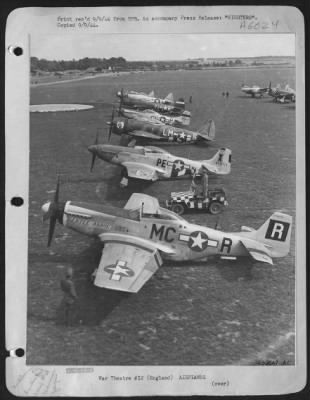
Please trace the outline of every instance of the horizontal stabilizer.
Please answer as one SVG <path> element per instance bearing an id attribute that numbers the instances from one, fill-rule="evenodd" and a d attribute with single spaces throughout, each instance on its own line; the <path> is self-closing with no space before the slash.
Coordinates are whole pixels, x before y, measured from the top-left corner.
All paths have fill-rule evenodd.
<path id="1" fill-rule="evenodd" d="M 267 247 L 260 243 L 256 241 L 250 239 L 242 238 L 241 242 L 247 251 L 250 257 L 254 260 L 259 262 L 268 263 L 268 264 L 273 265 L 273 263 L 272 259 L 270 255 L 270 251 Z"/>

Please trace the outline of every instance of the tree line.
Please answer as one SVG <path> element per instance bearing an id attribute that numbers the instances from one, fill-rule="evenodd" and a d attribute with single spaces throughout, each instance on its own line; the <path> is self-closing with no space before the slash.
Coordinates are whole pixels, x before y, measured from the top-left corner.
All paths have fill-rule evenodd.
<path id="1" fill-rule="evenodd" d="M 114 70 L 121 69 L 127 66 L 127 61 L 122 57 L 113 57 L 109 59 L 101 58 L 90 58 L 86 57 L 78 60 L 62 60 L 58 61 L 54 60 L 40 59 L 36 57 L 31 57 L 30 61 L 31 65 L 31 72 L 34 72 L 38 70 L 45 71 L 53 72 L 57 71 L 76 70 L 86 70 L 89 68 L 93 68 L 99 71 L 106 69 L 112 69 Z"/>

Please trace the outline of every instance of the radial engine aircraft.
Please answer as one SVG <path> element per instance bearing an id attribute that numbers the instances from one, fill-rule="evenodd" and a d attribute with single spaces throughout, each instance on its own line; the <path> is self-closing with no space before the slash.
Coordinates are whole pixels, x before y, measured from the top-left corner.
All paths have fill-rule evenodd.
<path id="1" fill-rule="evenodd" d="M 161 114 L 156 111 L 151 109 L 147 109 L 140 111 L 132 109 L 126 109 L 124 108 L 120 110 L 120 114 L 125 117 L 135 119 L 152 123 L 160 123 L 168 125 L 179 126 L 188 126 L 191 121 L 191 112 L 184 110 L 182 114 L 175 115 Z"/>
<path id="2" fill-rule="evenodd" d="M 289 102 L 295 102 L 296 100 L 296 91 L 289 87 L 289 85 L 286 85 L 284 89 L 281 89 L 279 84 L 276 88 L 271 88 L 271 83 L 268 94 L 275 100 L 273 101 L 277 102 L 278 101 L 282 103 Z"/>
<path id="3" fill-rule="evenodd" d="M 242 227 L 241 232 L 226 232 L 190 223 L 178 215 L 169 210 L 160 207 L 157 199 L 148 195 L 136 193 L 132 195 L 123 209 L 105 205 L 71 201 L 59 202 L 59 179 L 53 201 L 46 203 L 42 206 L 43 220 L 50 220 L 48 236 L 48 247 L 51 242 L 57 221 L 69 228 L 81 233 L 98 238 L 104 245 L 100 262 L 94 273 L 94 285 L 100 287 L 109 289 L 137 293 L 166 260 L 182 261 L 203 260 L 210 256 L 218 256 L 224 259 L 234 259 L 245 256 L 249 257 L 253 260 L 273 265 L 273 258 L 286 256 L 289 251 L 291 233 L 292 217 L 277 211 L 257 230 L 250 228 Z"/>
<path id="4" fill-rule="evenodd" d="M 254 85 L 251 87 L 248 86 L 243 84 L 240 90 L 246 94 L 250 95 L 254 98 L 257 96 L 261 98 L 262 96 L 263 98 L 264 93 L 267 93 L 269 89 L 269 87 L 262 88 L 256 85 Z"/>
<path id="5" fill-rule="evenodd" d="M 154 92 L 152 92 L 148 95 L 144 93 L 133 91 L 125 91 L 122 89 L 116 94 L 120 101 L 119 108 L 121 109 L 124 105 L 139 109 L 154 109 L 161 112 L 176 113 L 176 114 L 184 112 L 185 107 L 185 102 L 183 98 L 181 98 L 176 102 L 172 93 L 168 94 L 166 98 L 163 99 L 154 97 Z"/>
<path id="6" fill-rule="evenodd" d="M 199 143 L 213 141 L 215 137 L 215 125 L 213 120 L 210 120 L 205 124 L 196 132 L 185 129 L 174 127 L 160 123 L 153 123 L 120 117 L 114 117 L 114 108 L 112 114 L 111 121 L 106 123 L 110 126 L 108 140 L 110 139 L 112 132 L 119 135 L 127 134 L 134 139 L 130 144 L 130 145 L 134 144 L 137 139 L 141 141 L 152 140 L 167 142 L 188 143 Z"/>
<path id="7" fill-rule="evenodd" d="M 141 146 L 131 147 L 127 147 L 103 144 L 97 144 L 98 138 L 95 143 L 87 149 L 92 153 L 91 171 L 93 168 L 96 156 L 110 163 L 122 166 L 122 172 L 121 187 L 126 187 L 128 184 L 128 178 L 132 178 L 150 181 L 153 181 L 172 178 L 173 179 L 181 177 L 193 177 L 193 175 L 198 175 L 202 167 L 206 168 L 210 172 L 221 175 L 229 174 L 231 170 L 231 149 L 222 148 L 209 160 L 203 160 L 197 161 L 175 156 L 160 148 L 152 146 L 145 147 Z"/>

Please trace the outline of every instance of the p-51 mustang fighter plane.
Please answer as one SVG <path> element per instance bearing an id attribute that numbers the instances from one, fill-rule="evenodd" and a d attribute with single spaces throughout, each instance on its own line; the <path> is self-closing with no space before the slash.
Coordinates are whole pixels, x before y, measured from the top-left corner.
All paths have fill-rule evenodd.
<path id="1" fill-rule="evenodd" d="M 288 102 L 295 102 L 296 100 L 296 91 L 289 87 L 289 85 L 286 85 L 284 89 L 281 89 L 279 84 L 276 88 L 271 88 L 271 84 L 268 92 L 271 97 L 273 97 L 275 102 L 279 101 L 279 102 L 283 103 Z"/>
<path id="2" fill-rule="evenodd" d="M 209 256 L 219 256 L 225 259 L 235 259 L 246 255 L 256 261 L 273 264 L 272 257 L 285 257 L 289 251 L 291 233 L 292 217 L 279 212 L 274 213 L 258 230 L 243 227 L 241 232 L 233 232 L 229 233 L 190 223 L 171 211 L 160 207 L 156 198 L 143 194 L 133 193 L 123 209 L 110 206 L 71 201 L 59 202 L 59 179 L 53 201 L 46 203 L 42 206 L 43 220 L 50 219 L 48 238 L 48 247 L 51 242 L 57 220 L 66 227 L 87 235 L 97 237 L 104 243 L 101 259 L 98 267 L 94 273 L 94 284 L 99 287 L 128 292 L 138 292 L 163 263 L 164 259 L 177 261 L 205 259 Z"/>
<path id="3" fill-rule="evenodd" d="M 191 121 L 191 112 L 184 110 L 182 114 L 174 115 L 166 115 L 158 113 L 154 110 L 148 109 L 142 111 L 138 111 L 133 109 L 124 109 L 124 108 L 120 110 L 120 114 L 124 116 L 124 117 L 136 119 L 142 121 L 153 123 L 160 123 L 168 125 L 179 126 L 188 126 Z"/>
<path id="4" fill-rule="evenodd" d="M 134 147 L 127 147 L 102 144 L 97 144 L 97 137 L 95 144 L 87 148 L 93 154 L 91 168 L 93 168 L 96 156 L 106 161 L 123 167 L 123 174 L 120 186 L 124 187 L 128 185 L 128 178 L 132 178 L 153 181 L 161 179 L 165 179 L 183 177 L 191 177 L 195 174 L 198 175 L 202 166 L 210 172 L 223 175 L 231 173 L 231 150 L 223 148 L 218 151 L 211 160 L 203 160 L 197 161 L 175 156 L 160 148 L 151 146 L 147 147 L 138 146 Z"/>
<path id="5" fill-rule="evenodd" d="M 167 142 L 188 143 L 199 143 L 213 141 L 215 136 L 215 125 L 213 120 L 210 120 L 205 124 L 196 132 L 185 129 L 170 126 L 160 123 L 156 124 L 138 120 L 119 117 L 114 118 L 114 108 L 112 114 L 111 121 L 106 123 L 110 126 L 108 140 L 110 139 L 112 132 L 119 135 L 127 134 L 134 140 L 130 143 L 134 145 L 137 139 L 141 141 L 152 140 Z"/>
<path id="6" fill-rule="evenodd" d="M 122 88 L 121 90 L 117 92 L 117 96 L 120 100 L 119 108 L 121 109 L 124 105 L 139 109 L 154 109 L 161 112 L 178 113 L 182 113 L 185 108 L 185 101 L 181 98 L 177 101 L 175 101 L 172 93 L 168 94 L 166 98 L 163 99 L 154 97 L 154 93 L 152 91 L 148 96 L 147 94 L 133 91 L 128 91 L 124 92 Z"/>
<path id="7" fill-rule="evenodd" d="M 240 90 L 246 94 L 250 95 L 254 98 L 257 96 L 261 98 L 262 96 L 263 98 L 264 93 L 267 93 L 269 89 L 269 87 L 262 88 L 256 85 L 254 85 L 251 87 L 248 86 L 243 84 Z"/>

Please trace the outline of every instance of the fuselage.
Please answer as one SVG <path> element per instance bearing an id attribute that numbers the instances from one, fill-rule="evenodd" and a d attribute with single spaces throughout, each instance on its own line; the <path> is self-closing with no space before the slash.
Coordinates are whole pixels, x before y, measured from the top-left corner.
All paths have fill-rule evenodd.
<path id="1" fill-rule="evenodd" d="M 66 201 L 64 208 L 62 220 L 63 225 L 75 231 L 91 236 L 99 236 L 103 233 L 109 232 L 126 234 L 143 238 L 156 243 L 161 243 L 169 246 L 175 253 L 168 255 L 163 254 L 164 258 L 171 259 L 177 261 L 203 259 L 209 256 L 218 255 L 225 257 L 229 257 L 246 256 L 247 254 L 240 242 L 240 235 L 232 233 L 227 233 L 202 226 L 190 223 L 170 211 L 160 208 L 160 214 L 154 214 L 150 215 L 141 214 L 139 210 L 128 210 L 102 205 L 98 205 L 78 202 Z"/>
<path id="2" fill-rule="evenodd" d="M 170 114 L 170 115 L 161 114 L 153 110 L 147 110 L 139 111 L 132 109 L 122 109 L 121 112 L 124 117 L 129 118 L 133 118 L 142 121 L 157 123 L 161 123 L 167 125 L 173 125 L 178 126 L 183 125 L 189 126 L 191 119 L 191 113 L 188 111 L 184 111 L 182 114 L 174 116 Z"/>
<path id="3" fill-rule="evenodd" d="M 180 112 L 184 109 L 185 105 L 184 101 L 172 101 L 168 99 L 154 98 L 156 97 L 149 96 L 143 93 L 132 92 L 128 92 L 124 93 L 118 92 L 117 96 L 121 98 L 122 104 L 136 108 L 142 108 L 140 109 L 149 108 L 154 109 L 159 111 L 172 112 Z"/>
<path id="4" fill-rule="evenodd" d="M 108 162 L 118 165 L 122 165 L 127 162 L 134 162 L 157 167 L 165 171 L 165 174 L 161 174 L 159 175 L 161 179 L 182 177 L 187 176 L 193 176 L 193 174 L 199 174 L 202 165 L 201 161 L 190 160 L 182 157 L 177 157 L 156 147 L 145 147 L 139 146 L 133 147 L 126 147 L 110 145 L 94 145 L 89 147 L 90 152 L 95 152 L 98 157 Z"/>
<path id="5" fill-rule="evenodd" d="M 185 129 L 177 127 L 169 126 L 161 124 L 155 124 L 144 121 L 134 120 L 136 119 L 120 118 L 115 118 L 112 123 L 112 127 L 113 133 L 120 135 L 125 133 L 130 135 L 135 136 L 135 132 L 146 132 L 151 134 L 154 136 L 152 139 L 156 140 L 156 135 L 159 140 L 171 142 L 186 143 L 193 143 L 198 141 L 200 137 L 199 133 Z"/>
<path id="6" fill-rule="evenodd" d="M 268 91 L 268 88 L 261 88 L 257 86 L 250 87 L 246 86 L 243 86 L 241 89 L 241 91 L 247 94 L 252 95 L 252 97 L 256 96 L 257 95 L 262 95 Z"/>

